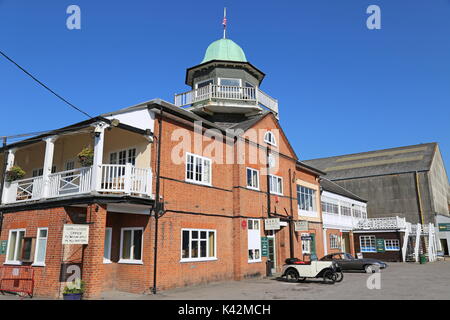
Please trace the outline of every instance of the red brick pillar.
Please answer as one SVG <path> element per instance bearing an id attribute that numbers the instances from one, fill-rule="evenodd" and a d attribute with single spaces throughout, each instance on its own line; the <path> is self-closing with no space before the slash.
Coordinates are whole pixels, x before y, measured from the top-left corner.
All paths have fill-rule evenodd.
<path id="1" fill-rule="evenodd" d="M 102 291 L 103 285 L 104 270 L 103 269 L 104 241 L 107 211 L 105 206 L 94 204 L 87 207 L 87 220 L 89 224 L 89 244 L 85 246 L 83 256 L 83 263 L 82 278 L 85 283 L 85 288 L 86 290 L 84 296 L 88 298 L 95 298 L 99 297 Z"/>
<path id="2" fill-rule="evenodd" d="M 350 231 L 349 234 L 350 249 L 350 253 L 355 257 L 356 257 L 355 246 L 354 240 L 354 236 L 353 232 Z"/>

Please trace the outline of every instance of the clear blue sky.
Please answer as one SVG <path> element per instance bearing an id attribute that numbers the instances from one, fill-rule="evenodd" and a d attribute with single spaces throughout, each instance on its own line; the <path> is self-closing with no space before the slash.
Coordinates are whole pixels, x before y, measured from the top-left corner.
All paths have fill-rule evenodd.
<path id="1" fill-rule="evenodd" d="M 450 161 L 450 0 L 391 0 L 229 1 L 149 1 L 63 0 L 53 1 L 0 0 L 0 48 L 64 97 L 94 116 L 158 97 L 172 102 L 174 94 L 188 90 L 184 84 L 185 69 L 200 63 L 208 44 L 220 37 L 223 5 L 228 7 L 229 37 L 242 46 L 250 62 L 266 73 L 262 89 L 279 100 L 281 123 L 301 159 L 307 159 L 435 141 L 439 142 L 448 169 Z M 71 109 L 37 85 L 7 61 L 0 57 L 0 135 L 58 128 L 85 119 L 83 115 Z M 66 8 L 71 4 L 78 4 L 82 11 L 82 31 L 69 31 L 66 27 Z M 372 4 L 380 5 L 382 12 L 382 30 L 371 31 L 366 28 L 366 8 Z"/>

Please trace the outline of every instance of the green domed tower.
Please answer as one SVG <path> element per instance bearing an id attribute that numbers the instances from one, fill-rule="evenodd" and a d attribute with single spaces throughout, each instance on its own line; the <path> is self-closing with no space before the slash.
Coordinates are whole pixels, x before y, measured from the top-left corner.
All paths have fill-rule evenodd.
<path id="1" fill-rule="evenodd" d="M 207 48 L 203 59 L 200 64 L 186 70 L 186 84 L 191 87 L 190 91 L 175 96 L 175 105 L 211 119 L 219 117 L 234 117 L 242 120 L 260 113 L 267 109 L 278 116 L 278 101 L 260 90 L 260 85 L 266 75 L 249 62 L 242 48 L 232 40 L 225 38 L 225 31 L 224 38 L 212 42 Z"/>

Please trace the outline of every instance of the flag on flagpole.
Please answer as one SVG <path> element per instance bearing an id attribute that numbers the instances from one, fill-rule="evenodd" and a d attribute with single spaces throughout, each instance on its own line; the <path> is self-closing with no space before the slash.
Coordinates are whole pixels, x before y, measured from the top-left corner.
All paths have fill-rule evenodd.
<path id="1" fill-rule="evenodd" d="M 226 12 L 226 8 L 224 8 L 224 16 L 222 24 L 223 24 L 224 30 L 223 38 L 225 39 L 226 37 L 226 31 L 227 23 Z"/>

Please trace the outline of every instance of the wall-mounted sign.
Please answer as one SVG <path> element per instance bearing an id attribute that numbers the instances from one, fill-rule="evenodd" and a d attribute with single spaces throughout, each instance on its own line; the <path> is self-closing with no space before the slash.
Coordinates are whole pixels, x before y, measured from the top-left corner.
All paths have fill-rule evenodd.
<path id="1" fill-rule="evenodd" d="M 309 229 L 308 221 L 303 221 L 304 220 L 300 221 L 295 221 L 294 224 L 294 230 L 297 232 L 304 231 L 308 231 Z"/>
<path id="2" fill-rule="evenodd" d="M 441 232 L 450 231 L 450 223 L 439 223 L 438 228 L 439 226 L 439 231 Z"/>
<path id="3" fill-rule="evenodd" d="M 275 218 L 271 219 L 265 219 L 265 229 L 266 231 L 273 230 L 280 230 L 280 219 L 278 218 Z"/>
<path id="4" fill-rule="evenodd" d="M 301 236 L 301 240 L 304 241 L 312 241 L 312 236 Z"/>
<path id="5" fill-rule="evenodd" d="M 88 244 L 89 240 L 89 225 L 88 225 L 87 225 L 65 224 L 64 227 L 63 231 L 62 244 Z"/>
<path id="6" fill-rule="evenodd" d="M 4 240 L 0 242 L 0 255 L 5 255 L 7 250 L 7 245 L 8 241 L 6 240 Z"/>
<path id="7" fill-rule="evenodd" d="M 377 239 L 376 242 L 376 246 L 377 252 L 381 253 L 384 252 L 385 252 L 385 243 L 384 239 Z"/>
<path id="8" fill-rule="evenodd" d="M 268 238 L 266 237 L 261 237 L 261 256 L 266 257 L 268 256 L 268 249 L 269 245 Z"/>

